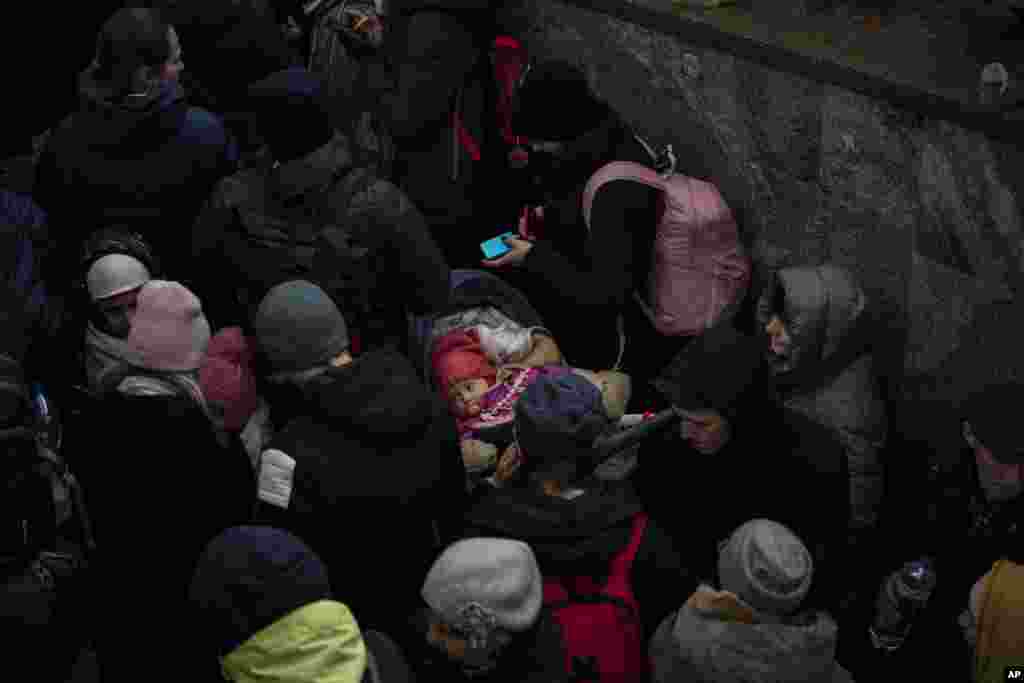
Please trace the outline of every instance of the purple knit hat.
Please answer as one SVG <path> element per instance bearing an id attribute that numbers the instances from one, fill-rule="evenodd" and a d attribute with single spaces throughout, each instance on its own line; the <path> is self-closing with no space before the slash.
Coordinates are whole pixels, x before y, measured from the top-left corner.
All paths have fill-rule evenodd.
<path id="1" fill-rule="evenodd" d="M 198 370 L 210 339 L 210 327 L 203 313 L 199 299 L 189 290 L 179 283 L 160 280 L 151 280 L 143 286 L 138 295 L 137 306 L 127 342 L 135 351 L 146 369 L 174 372 L 184 372 Z"/>
<path id="2" fill-rule="evenodd" d="M 540 375 L 523 393 L 515 404 L 515 433 L 517 442 L 535 479 L 552 478 L 568 484 L 592 462 L 594 441 L 609 424 L 600 390 L 586 378 L 573 373 L 557 376 Z"/>

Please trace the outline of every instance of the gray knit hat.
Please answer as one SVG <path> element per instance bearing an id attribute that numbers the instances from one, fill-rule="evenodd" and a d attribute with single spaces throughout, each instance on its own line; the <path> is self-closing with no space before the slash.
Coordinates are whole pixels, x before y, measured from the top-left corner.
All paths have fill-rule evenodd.
<path id="1" fill-rule="evenodd" d="M 456 542 L 448 547 L 435 562 L 427 576 L 421 594 L 426 603 L 450 625 L 459 626 L 465 621 L 469 625 L 482 616 L 491 621 L 494 625 L 510 631 L 523 631 L 532 627 L 539 617 L 543 596 L 543 588 L 540 570 L 532 549 L 524 542 L 494 538 L 473 538 Z"/>
<path id="2" fill-rule="evenodd" d="M 303 371 L 325 364 L 349 348 L 349 337 L 346 323 L 337 306 L 321 288 L 308 281 L 290 281 L 276 286 L 263 299 L 254 317 L 252 327 L 258 344 L 275 372 Z"/>
<path id="3" fill-rule="evenodd" d="M 722 589 L 733 592 L 753 608 L 766 613 L 780 616 L 790 614 L 797 610 L 811 587 L 813 568 L 811 554 L 803 543 L 791 530 L 779 523 L 765 519 L 754 519 L 740 526 L 719 551 L 719 579 Z"/>

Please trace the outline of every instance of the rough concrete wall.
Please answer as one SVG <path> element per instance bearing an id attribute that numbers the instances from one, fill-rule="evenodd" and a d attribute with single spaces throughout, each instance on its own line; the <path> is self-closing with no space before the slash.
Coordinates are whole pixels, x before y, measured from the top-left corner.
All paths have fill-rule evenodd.
<path id="1" fill-rule="evenodd" d="M 596 91 L 655 143 L 674 143 L 682 172 L 715 181 L 738 214 L 757 261 L 765 267 L 829 261 L 851 268 L 887 314 L 891 338 L 883 341 L 888 357 L 880 359 L 904 397 L 951 401 L 979 383 L 1024 377 L 1024 318 L 1020 296 L 1024 258 L 1020 201 L 1024 198 L 1024 152 L 941 121 L 926 120 L 859 94 L 770 69 L 716 51 L 684 45 L 674 38 L 579 8 L 545 0 L 533 0 L 527 9 L 532 22 L 526 39 L 534 56 L 565 59 L 584 66 Z M 686 74 L 686 55 L 696 56 L 700 74 Z"/>

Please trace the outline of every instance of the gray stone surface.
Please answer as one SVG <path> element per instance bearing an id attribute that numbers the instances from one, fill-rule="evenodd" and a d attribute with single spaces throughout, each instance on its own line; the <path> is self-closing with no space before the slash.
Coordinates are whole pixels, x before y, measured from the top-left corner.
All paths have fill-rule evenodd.
<path id="1" fill-rule="evenodd" d="M 1024 284 L 1024 246 L 1020 203 L 1024 198 L 1024 151 L 948 123 L 911 114 L 860 94 L 771 69 L 714 50 L 682 44 L 678 39 L 570 5 L 536 0 L 528 5 L 532 21 L 528 43 L 538 57 L 558 57 L 584 65 L 595 89 L 645 135 L 658 144 L 673 143 L 680 154 L 680 171 L 715 181 L 737 213 L 756 260 L 767 266 L 833 261 L 855 271 L 888 318 L 890 338 L 882 341 L 883 365 L 905 397 L 952 401 L 976 383 L 1024 376 L 1022 304 L 1014 295 Z"/>

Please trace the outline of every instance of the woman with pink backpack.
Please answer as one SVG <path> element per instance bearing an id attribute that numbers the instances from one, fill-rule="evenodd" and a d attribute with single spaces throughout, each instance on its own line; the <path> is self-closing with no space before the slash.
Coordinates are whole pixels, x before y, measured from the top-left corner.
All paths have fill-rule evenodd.
<path id="1" fill-rule="evenodd" d="M 483 261 L 485 267 L 505 270 L 515 267 L 521 271 L 509 279 L 544 310 L 569 364 L 582 367 L 614 367 L 642 380 L 653 377 L 688 340 L 732 313 L 749 283 L 750 263 L 740 242 L 735 218 L 712 183 L 674 173 L 674 156 L 659 159 L 616 112 L 593 95 L 581 70 L 567 63 L 547 61 L 527 71 L 517 94 L 513 127 L 532 142 L 527 166 L 534 179 L 533 201 L 544 206 L 525 210 L 518 237 L 505 239 L 511 251 L 496 259 Z M 636 407 L 649 409 L 656 396 L 640 393 Z"/>

